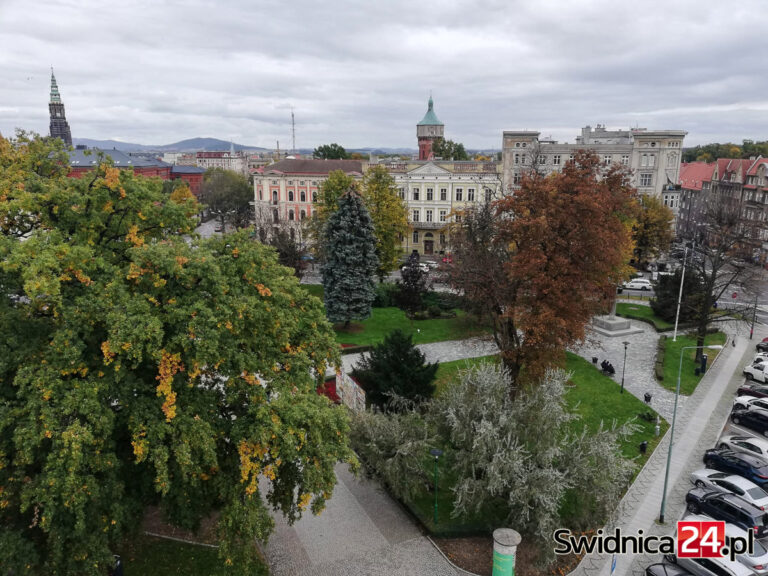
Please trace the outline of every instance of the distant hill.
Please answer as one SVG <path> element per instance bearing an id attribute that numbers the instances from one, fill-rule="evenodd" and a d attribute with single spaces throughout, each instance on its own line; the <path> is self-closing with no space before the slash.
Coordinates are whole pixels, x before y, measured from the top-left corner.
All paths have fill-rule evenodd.
<path id="1" fill-rule="evenodd" d="M 214 138 L 193 138 L 166 145 L 148 145 L 110 140 L 97 140 L 85 138 L 73 138 L 74 145 L 84 145 L 108 150 L 113 148 L 124 152 L 149 151 L 158 152 L 186 152 L 209 151 L 225 151 L 230 149 L 230 142 Z M 234 147 L 236 151 L 244 150 L 263 151 L 269 150 L 261 147 L 243 145 L 235 143 Z"/>

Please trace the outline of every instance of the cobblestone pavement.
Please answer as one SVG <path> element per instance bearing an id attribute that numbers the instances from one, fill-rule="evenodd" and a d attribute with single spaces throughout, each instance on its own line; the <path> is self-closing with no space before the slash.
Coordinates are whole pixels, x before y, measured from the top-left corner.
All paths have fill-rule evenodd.
<path id="1" fill-rule="evenodd" d="M 459 574 L 421 533 L 403 509 L 374 482 L 363 478 L 355 478 L 343 464 L 336 467 L 338 481 L 332 498 L 328 501 L 326 510 L 319 516 L 308 514 L 292 526 L 288 526 L 282 515 L 275 515 L 276 529 L 265 548 L 272 576 L 455 576 Z"/>
<path id="2" fill-rule="evenodd" d="M 702 467 L 702 457 L 704 449 L 714 446 L 727 420 L 732 404 L 734 390 L 744 381 L 741 370 L 754 354 L 754 344 L 768 333 L 767 327 L 761 326 L 751 341 L 741 336 L 736 336 L 735 345 L 731 346 L 731 340 L 683 407 L 678 412 L 672 458 L 669 473 L 669 486 L 665 514 L 666 523 L 662 526 L 656 522 L 660 511 L 670 436 L 669 431 L 628 490 L 608 528 L 620 527 L 624 533 L 633 534 L 642 529 L 646 535 L 668 535 L 674 533 L 675 523 L 685 511 L 685 495 L 690 488 L 689 477 L 691 472 Z M 615 576 L 643 576 L 646 565 L 661 561 L 661 556 L 636 555 L 618 557 Z M 570 576 L 606 576 L 610 575 L 611 555 L 592 554 L 585 557 Z"/>
<path id="3" fill-rule="evenodd" d="M 624 389 L 643 401 L 646 391 L 652 394 L 651 407 L 667 420 L 671 422 L 675 393 L 661 386 L 656 379 L 653 371 L 659 335 L 651 325 L 640 321 L 631 320 L 632 327 L 643 331 L 623 337 L 608 337 L 592 332 L 588 333 L 587 341 L 572 351 L 590 361 L 594 357 L 598 358 L 598 363 L 607 358 L 617 371 L 612 378 L 620 383 L 624 366 L 624 341 L 628 342 L 626 357 L 626 369 L 624 375 Z M 678 409 L 683 408 L 687 400 L 686 396 L 680 396 Z"/>

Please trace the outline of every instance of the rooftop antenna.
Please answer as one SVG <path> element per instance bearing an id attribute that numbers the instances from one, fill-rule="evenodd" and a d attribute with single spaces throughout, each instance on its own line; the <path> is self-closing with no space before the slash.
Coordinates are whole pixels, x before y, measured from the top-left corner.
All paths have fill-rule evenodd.
<path id="1" fill-rule="evenodd" d="M 292 155 L 294 155 L 294 157 L 296 153 L 295 136 L 295 123 L 293 107 L 291 107 L 291 111 L 292 133 Z"/>

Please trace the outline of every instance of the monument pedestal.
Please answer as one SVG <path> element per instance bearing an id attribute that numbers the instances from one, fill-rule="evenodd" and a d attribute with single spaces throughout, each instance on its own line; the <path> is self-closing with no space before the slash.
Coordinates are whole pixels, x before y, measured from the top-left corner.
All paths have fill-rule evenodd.
<path id="1" fill-rule="evenodd" d="M 612 315 L 598 316 L 593 318 L 592 325 L 594 331 L 602 335 L 610 337 L 621 337 L 642 332 L 642 329 L 632 326 L 630 320 Z"/>

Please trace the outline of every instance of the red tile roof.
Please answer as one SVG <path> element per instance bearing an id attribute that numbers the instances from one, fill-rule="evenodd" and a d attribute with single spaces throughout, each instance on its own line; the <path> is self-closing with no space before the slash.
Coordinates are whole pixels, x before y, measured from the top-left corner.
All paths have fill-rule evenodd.
<path id="1" fill-rule="evenodd" d="M 690 163 L 681 163 L 679 182 L 682 188 L 690 190 L 701 190 L 704 181 L 711 181 L 713 173 L 716 163 L 696 162 Z"/>

